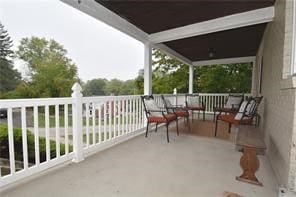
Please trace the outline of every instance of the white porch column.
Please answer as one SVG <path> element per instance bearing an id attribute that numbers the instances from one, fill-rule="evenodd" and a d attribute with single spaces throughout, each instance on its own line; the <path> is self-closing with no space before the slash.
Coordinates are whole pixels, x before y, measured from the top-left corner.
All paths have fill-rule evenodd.
<path id="1" fill-rule="evenodd" d="M 145 95 L 149 95 L 152 94 L 152 48 L 150 43 L 145 43 L 144 48 L 144 93 Z"/>
<path id="2" fill-rule="evenodd" d="M 256 80 L 256 57 L 252 63 L 252 82 L 251 91 L 251 95 L 256 96 L 258 92 L 257 88 L 256 87 L 257 84 L 255 78 Z"/>
<path id="3" fill-rule="evenodd" d="M 189 65 L 189 86 L 188 93 L 192 94 L 193 92 L 193 74 L 194 70 L 193 65 Z"/>

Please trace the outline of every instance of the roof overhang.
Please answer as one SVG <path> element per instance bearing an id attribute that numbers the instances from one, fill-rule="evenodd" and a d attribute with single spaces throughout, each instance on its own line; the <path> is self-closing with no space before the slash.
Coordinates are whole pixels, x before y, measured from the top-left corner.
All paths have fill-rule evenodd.
<path id="1" fill-rule="evenodd" d="M 60 0 L 64 2 L 138 40 L 144 43 L 148 43 L 187 64 L 193 65 L 196 62 L 201 62 L 213 59 L 219 60 L 228 59 L 237 60 L 235 58 L 255 56 L 265 28 L 265 24 L 273 20 L 274 16 L 274 0 L 263 0 L 259 1 L 251 0 L 240 0 L 232 2 L 225 0 L 217 1 L 213 0 L 205 1 L 172 1 L 168 2 L 164 1 L 122 1 L 82 0 L 77 1 L 69 0 Z M 209 58 L 205 51 L 214 50 L 217 56 Z M 229 42 L 234 36 L 236 41 Z M 223 39 L 228 41 L 226 45 L 222 40 Z M 230 54 L 224 52 L 228 50 Z M 235 54 L 233 51 L 240 52 Z"/>

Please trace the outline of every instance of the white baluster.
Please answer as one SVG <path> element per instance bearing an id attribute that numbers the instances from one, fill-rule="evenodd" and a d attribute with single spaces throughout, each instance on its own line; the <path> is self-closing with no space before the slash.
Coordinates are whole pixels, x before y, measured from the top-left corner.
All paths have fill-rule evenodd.
<path id="1" fill-rule="evenodd" d="M 60 156 L 60 137 L 59 122 L 59 105 L 55 105 L 55 124 L 56 136 L 55 141 L 56 139 L 56 157 L 59 158 Z"/>
<path id="2" fill-rule="evenodd" d="M 121 117 L 121 106 L 122 100 L 118 100 L 118 136 L 121 136 L 122 134 L 121 130 L 122 126 Z"/>
<path id="3" fill-rule="evenodd" d="M 125 118 L 126 116 L 125 124 L 126 128 L 125 126 L 125 133 L 128 133 L 129 123 L 128 107 L 128 99 L 126 99 L 125 102 L 125 111 L 126 115 Z"/>
<path id="4" fill-rule="evenodd" d="M 89 109 L 89 103 L 86 103 L 85 106 L 86 110 L 85 112 L 86 130 L 86 147 L 89 147 L 90 142 L 89 125 L 89 112 L 90 114 Z"/>
<path id="5" fill-rule="evenodd" d="M 96 133 L 95 129 L 96 125 L 96 111 L 95 104 L 93 101 L 92 106 L 92 144 L 94 145 L 96 141 L 96 137 L 95 133 Z"/>
<path id="6" fill-rule="evenodd" d="M 65 104 L 64 107 L 64 127 L 65 143 L 65 154 L 67 155 L 69 152 L 69 142 L 68 127 L 68 104 Z"/>
<path id="7" fill-rule="evenodd" d="M 21 109 L 21 114 L 22 130 L 22 140 L 23 156 L 23 163 L 25 171 L 27 168 L 28 170 L 28 149 L 27 138 L 27 134 L 26 117 L 26 109 L 27 108 L 23 107 Z"/>
<path id="8" fill-rule="evenodd" d="M 107 112 L 107 108 L 106 110 L 107 105 L 105 101 L 104 106 L 104 141 L 108 140 L 107 139 L 107 113 L 106 115 Z"/>
<path id="9" fill-rule="evenodd" d="M 8 122 L 8 133 L 9 149 L 9 154 L 10 168 L 10 172 L 11 174 L 15 174 L 15 161 L 14 144 L 14 140 L 13 123 L 13 119 L 12 108 L 8 108 L 7 116 Z"/>
<path id="10" fill-rule="evenodd" d="M 113 115 L 113 134 L 114 138 L 117 137 L 116 126 L 117 128 L 116 113 L 117 113 L 116 100 L 114 100 L 113 103 L 113 113 L 112 111 Z"/>
<path id="11" fill-rule="evenodd" d="M 110 102 L 113 102 L 109 100 L 108 103 L 108 107 L 109 111 L 108 109 L 109 116 L 108 129 L 109 137 L 108 135 L 108 140 L 111 140 L 112 138 L 112 126 L 111 128 L 112 124 L 112 103 Z"/>
<path id="12" fill-rule="evenodd" d="M 34 145 L 35 149 L 35 162 L 37 166 L 40 164 L 40 160 L 39 147 L 39 133 L 38 112 L 38 106 L 34 106 L 33 110 L 34 112 L 34 141 L 35 147 Z"/>
<path id="13" fill-rule="evenodd" d="M 102 111 L 101 107 L 102 108 L 101 106 L 103 105 L 99 104 L 99 108 L 98 111 L 99 109 L 98 114 L 98 128 L 99 126 L 98 132 L 98 136 L 99 140 L 98 138 L 98 143 L 101 143 L 102 139 L 102 137 L 101 134 L 102 136 L 101 129 L 101 124 L 102 118 L 101 120 L 102 114 L 101 109 Z"/>
<path id="14" fill-rule="evenodd" d="M 132 130 L 132 113 L 131 115 L 132 111 L 132 101 L 133 100 L 129 99 L 129 104 L 128 102 L 129 106 L 129 113 L 128 111 L 129 117 L 129 128 L 128 132 L 131 132 Z"/>
<path id="15" fill-rule="evenodd" d="M 46 161 L 49 161 L 50 159 L 50 132 L 49 117 L 50 119 L 49 114 L 49 107 L 47 104 L 45 107 L 45 130 L 46 146 Z"/>

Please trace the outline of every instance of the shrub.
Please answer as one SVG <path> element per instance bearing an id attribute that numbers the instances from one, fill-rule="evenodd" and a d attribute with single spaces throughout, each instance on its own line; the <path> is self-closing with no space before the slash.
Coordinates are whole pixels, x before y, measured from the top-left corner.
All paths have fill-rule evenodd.
<path id="1" fill-rule="evenodd" d="M 0 124 L 0 157 L 9 159 L 9 152 L 8 133 L 8 128 L 7 124 Z M 22 129 L 20 128 L 13 128 L 14 140 L 14 144 L 15 160 L 23 161 L 22 135 Z M 34 134 L 31 133 L 31 131 L 27 130 L 27 139 L 28 155 L 28 159 L 29 163 L 35 163 L 35 145 Z M 46 141 L 45 137 L 39 137 L 39 150 L 40 162 L 42 162 L 46 160 Z M 54 140 L 50 140 L 50 158 L 55 158 L 56 156 L 56 144 Z M 65 154 L 65 144 L 61 143 L 60 144 L 60 153 L 61 155 Z M 69 151 L 72 151 L 72 146 L 69 145 Z"/>

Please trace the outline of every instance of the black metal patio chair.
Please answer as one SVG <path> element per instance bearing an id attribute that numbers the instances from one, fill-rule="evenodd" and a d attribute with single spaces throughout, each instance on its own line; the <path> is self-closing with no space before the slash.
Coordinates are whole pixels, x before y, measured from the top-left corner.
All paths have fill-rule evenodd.
<path id="1" fill-rule="evenodd" d="M 228 132 L 230 133 L 232 124 L 233 125 L 249 125 L 253 124 L 253 121 L 257 114 L 257 112 L 259 105 L 263 98 L 263 96 L 260 96 L 256 97 L 252 97 L 245 101 L 243 101 L 240 107 L 238 112 L 236 113 L 223 114 L 217 115 L 215 125 L 215 137 L 217 134 L 218 120 L 223 121 L 228 123 Z"/>
<path id="2" fill-rule="evenodd" d="M 244 99 L 244 94 L 229 94 L 229 95 L 226 102 L 225 102 L 223 106 L 214 106 L 213 109 L 214 114 L 213 117 L 213 121 L 215 121 L 216 117 L 216 112 L 219 115 L 223 113 L 227 114 L 228 113 L 236 113 L 238 110 L 240 106 Z"/>
<path id="3" fill-rule="evenodd" d="M 186 106 L 187 110 L 190 110 L 192 113 L 192 123 L 193 121 L 194 115 L 194 111 L 198 111 L 199 114 L 201 110 L 203 113 L 203 121 L 205 121 L 205 109 L 206 109 L 204 104 L 201 100 L 199 94 L 185 94 L 185 98 Z"/>
<path id="4" fill-rule="evenodd" d="M 176 121 L 177 135 L 179 135 L 178 126 L 178 119 L 176 114 L 174 113 L 169 113 L 166 108 L 163 108 L 159 107 L 155 101 L 153 96 L 151 95 L 145 95 L 140 97 L 143 103 L 146 116 L 147 120 L 146 134 L 145 137 L 149 136 L 148 135 L 149 125 L 151 123 L 156 123 L 156 127 L 155 132 L 157 132 L 157 126 L 162 123 L 166 124 L 167 142 L 169 142 L 169 138 L 168 127 L 171 122 Z"/>
<path id="5" fill-rule="evenodd" d="M 161 95 L 162 100 L 164 104 L 164 106 L 167 110 L 169 113 L 173 113 L 176 114 L 177 118 L 181 117 L 182 118 L 183 116 L 184 120 L 185 122 L 186 120 L 186 125 L 188 126 L 189 130 L 191 130 L 189 122 L 189 112 L 187 108 L 181 105 L 173 105 L 169 99 L 164 97 L 164 95 Z"/>

